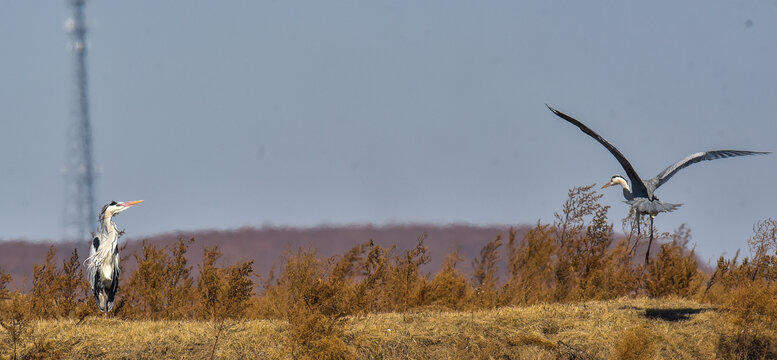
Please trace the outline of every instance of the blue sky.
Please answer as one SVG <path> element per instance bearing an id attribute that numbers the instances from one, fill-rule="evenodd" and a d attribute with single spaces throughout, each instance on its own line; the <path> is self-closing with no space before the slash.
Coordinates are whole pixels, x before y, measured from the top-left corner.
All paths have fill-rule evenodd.
<path id="1" fill-rule="evenodd" d="M 113 200 L 147 200 L 116 219 L 132 238 L 175 230 L 252 226 L 411 222 L 499 224 L 550 222 L 572 186 L 603 182 L 623 170 L 604 148 L 545 109 L 545 102 L 583 121 L 619 147 L 645 179 L 692 152 L 724 148 L 777 151 L 777 41 L 777 1 L 700 1 L 624 3 L 617 1 L 372 2 L 238 1 L 218 4 L 200 1 L 88 2 L 87 7 L 91 111 L 99 176 L 96 196 L 100 204 Z M 62 23 L 71 15 L 65 1 L 45 3 L 9 2 L 0 15 L 0 130 L 1 238 L 55 239 L 63 235 L 63 170 L 72 94 L 72 61 Z M 777 216 L 777 155 L 704 162 L 685 169 L 657 191 L 663 201 L 685 204 L 678 211 L 657 217 L 659 231 L 669 231 L 687 222 L 699 253 L 707 259 L 744 248 L 756 220 Z M 618 190 L 605 189 L 605 203 L 617 228 L 628 210 Z"/>

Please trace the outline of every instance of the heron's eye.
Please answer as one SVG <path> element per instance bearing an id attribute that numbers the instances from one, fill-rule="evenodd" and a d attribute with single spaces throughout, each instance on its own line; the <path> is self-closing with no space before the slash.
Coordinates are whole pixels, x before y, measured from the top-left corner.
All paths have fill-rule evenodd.
<path id="1" fill-rule="evenodd" d="M 113 205 L 111 206 L 116 205 L 117 205 L 117 202 L 116 201 L 112 201 L 109 205 Z"/>

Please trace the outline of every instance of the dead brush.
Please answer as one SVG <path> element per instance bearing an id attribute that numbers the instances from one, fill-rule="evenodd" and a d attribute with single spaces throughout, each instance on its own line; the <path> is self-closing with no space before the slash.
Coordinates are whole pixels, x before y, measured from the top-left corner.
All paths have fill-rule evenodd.
<path id="1" fill-rule="evenodd" d="M 683 242 L 674 242 L 661 245 L 661 249 L 656 259 L 647 266 L 647 271 L 645 275 L 646 290 L 651 297 L 679 296 L 688 298 L 694 295 L 702 286 L 704 275 L 699 269 L 694 250 L 686 248 L 687 240 Z M 677 231 L 682 232 L 683 226 Z"/>
<path id="2" fill-rule="evenodd" d="M 34 333 L 34 323 L 31 315 L 32 311 L 28 297 L 18 292 L 9 293 L 8 299 L 0 301 L 0 326 L 4 331 L 4 342 L 6 349 L 10 349 L 10 358 L 15 360 L 20 358 L 20 353 L 24 352 L 26 343 Z"/>
<path id="3" fill-rule="evenodd" d="M 555 277 L 554 300 L 559 301 L 580 300 L 580 293 L 581 286 L 586 286 L 587 279 L 593 274 L 596 267 L 603 262 L 603 258 L 611 241 L 612 227 L 607 224 L 607 214 L 609 207 L 597 203 L 602 196 L 593 189 L 593 185 L 572 188 L 568 193 L 568 198 L 563 205 L 562 212 L 554 214 L 555 219 L 552 229 L 555 236 L 555 245 L 556 249 L 554 273 Z M 586 292 L 591 290 L 582 290 Z"/>
<path id="4" fill-rule="evenodd" d="M 777 283 L 775 274 L 777 274 L 777 264 L 774 260 L 777 255 L 777 222 L 769 219 L 757 223 L 754 229 L 754 234 L 749 241 L 752 259 L 746 258 L 739 263 L 736 256 L 732 259 L 719 258 L 715 272 L 708 283 L 704 293 L 705 297 L 720 305 L 721 319 L 719 340 L 717 346 L 717 356 L 724 359 L 766 359 L 777 358 Z"/>
<path id="5" fill-rule="evenodd" d="M 149 319 L 154 320 L 163 319 L 176 320 L 190 318 L 196 313 L 194 289 L 191 274 L 191 266 L 187 266 L 186 252 L 193 239 L 185 241 L 181 237 L 169 251 L 166 247 L 158 248 L 153 244 L 143 242 L 141 252 L 132 254 L 139 266 L 129 277 L 128 285 L 126 289 L 122 288 L 123 295 L 114 312 L 122 318 L 135 319 Z"/>
<path id="6" fill-rule="evenodd" d="M 628 360 L 651 359 L 656 358 L 655 350 L 656 344 L 655 340 L 656 334 L 651 330 L 643 325 L 638 325 L 625 330 L 621 337 L 617 342 L 613 350 L 613 359 L 624 360 Z"/>
<path id="7" fill-rule="evenodd" d="M 385 294 L 389 284 L 389 276 L 392 265 L 390 254 L 394 250 L 395 246 L 391 246 L 386 248 L 376 244 L 371 240 L 361 246 L 366 246 L 362 251 L 367 254 L 360 259 L 356 269 L 356 276 L 353 278 L 357 281 L 353 287 L 353 294 L 351 306 L 355 314 L 363 314 L 380 311 L 387 300 Z"/>
<path id="8" fill-rule="evenodd" d="M 86 316 L 91 313 L 89 304 L 92 298 L 89 284 L 85 278 L 77 250 L 75 248 L 69 259 L 62 261 L 62 267 L 58 266 L 56 260 L 56 251 L 52 244 L 49 248 L 44 264 L 34 264 L 33 269 L 33 275 L 32 290 L 29 295 L 31 311 L 37 319 L 56 319 Z"/>
<path id="9" fill-rule="evenodd" d="M 457 263 L 463 260 L 458 251 L 456 251 L 447 255 L 443 262 L 441 270 L 435 275 L 430 284 L 429 296 L 432 302 L 432 305 L 439 306 L 446 309 L 459 310 L 463 309 L 470 300 L 473 295 L 472 289 L 469 285 L 466 277 L 462 271 L 456 268 Z"/>
<path id="10" fill-rule="evenodd" d="M 387 271 L 386 286 L 384 296 L 385 301 L 382 306 L 383 310 L 406 312 L 409 309 L 426 305 L 430 303 L 429 294 L 428 276 L 420 271 L 422 266 L 430 262 L 430 257 L 428 250 L 424 242 L 427 237 L 426 233 L 418 237 L 416 246 L 403 252 L 403 254 L 395 256 Z"/>
<path id="11" fill-rule="evenodd" d="M 10 299 L 10 293 L 8 289 L 7 290 L 7 286 L 12 280 L 12 276 L 6 272 L 1 266 L 0 269 L 0 301 Z"/>
<path id="12" fill-rule="evenodd" d="M 210 329 L 213 334 L 213 343 L 210 349 L 209 359 L 214 359 L 216 355 L 217 348 L 219 341 L 233 333 L 237 331 L 237 323 L 235 320 L 231 320 L 226 317 L 221 317 L 218 321 L 212 322 L 214 321 L 209 322 Z"/>
<path id="13" fill-rule="evenodd" d="M 554 257 L 556 249 L 549 225 L 538 224 L 528 232 L 520 243 L 515 239 L 515 232 L 511 228 L 508 244 L 508 279 L 503 288 L 506 304 L 529 305 L 551 300 L 555 285 L 554 268 Z"/>
<path id="14" fill-rule="evenodd" d="M 727 323 L 722 328 L 717 348 L 718 357 L 725 359 L 772 359 L 777 358 L 777 288 L 772 284 L 765 284 L 763 280 L 758 280 L 749 284 L 745 284 L 731 292 L 729 297 L 722 307 L 724 314 L 723 318 Z"/>
<path id="15" fill-rule="evenodd" d="M 244 317 L 248 308 L 253 292 L 254 284 L 252 278 L 253 274 L 253 260 L 239 262 L 229 266 L 220 268 L 216 264 L 222 255 L 218 247 L 204 248 L 203 262 L 200 268 L 199 279 L 196 290 L 199 298 L 199 310 L 200 318 L 218 322 L 224 318 L 239 319 Z"/>
<path id="16" fill-rule="evenodd" d="M 748 239 L 748 243 L 752 257 L 752 262 L 753 266 L 751 279 L 754 281 L 759 278 L 772 283 L 777 281 L 777 220 L 771 219 L 767 219 L 757 222 L 754 228 L 754 235 Z"/>
<path id="17" fill-rule="evenodd" d="M 200 300 L 200 306 L 199 311 L 201 318 L 208 319 L 213 332 L 213 341 L 209 356 L 210 360 L 214 358 L 220 341 L 236 332 L 238 320 L 244 319 L 252 296 L 254 284 L 251 278 L 253 274 L 253 260 L 238 263 L 222 268 L 217 268 L 216 263 L 221 256 L 221 252 L 215 247 L 205 248 L 202 259 L 203 263 L 200 267 L 200 275 L 196 290 Z M 180 290 L 172 294 L 181 294 L 181 299 L 186 299 L 187 293 Z M 173 274 L 181 271 L 167 271 Z M 173 269 L 181 269 L 181 265 Z M 174 252 L 179 253 L 186 252 L 184 251 Z"/>
<path id="18" fill-rule="evenodd" d="M 472 284 L 475 290 L 473 300 L 473 307 L 477 309 L 487 309 L 497 307 L 502 303 L 498 293 L 499 287 L 498 271 L 499 249 L 502 245 L 502 234 L 499 234 L 494 240 L 484 245 L 480 252 L 480 256 L 472 261 L 472 265 L 474 272 L 472 279 Z"/>
<path id="19" fill-rule="evenodd" d="M 314 251 L 299 251 L 285 255 L 284 271 L 276 283 L 266 290 L 266 295 L 270 302 L 278 304 L 279 314 L 289 322 L 292 347 L 292 356 L 296 358 L 353 358 L 353 351 L 342 341 L 344 317 L 350 312 L 349 305 L 352 301 L 353 288 L 347 287 L 347 279 L 351 277 L 355 269 L 354 265 L 367 246 L 357 246 L 338 262 L 334 259 L 324 260 L 319 259 Z"/>

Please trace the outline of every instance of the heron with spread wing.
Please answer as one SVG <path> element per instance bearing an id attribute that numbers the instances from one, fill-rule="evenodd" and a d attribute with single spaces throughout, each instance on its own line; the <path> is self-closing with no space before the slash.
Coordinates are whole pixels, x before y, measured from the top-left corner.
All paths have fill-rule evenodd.
<path id="1" fill-rule="evenodd" d="M 606 148 L 616 158 L 623 168 L 631 182 L 631 187 L 623 176 L 619 175 L 612 176 L 609 182 L 602 186 L 602 188 L 615 185 L 621 185 L 627 203 L 636 211 L 637 226 L 639 230 L 639 218 L 643 215 L 650 215 L 650 238 L 644 262 L 649 263 L 649 253 L 653 238 L 653 222 L 656 215 L 661 212 L 671 212 L 682 205 L 661 202 L 655 195 L 655 190 L 666 182 L 680 170 L 692 164 L 707 160 L 711 160 L 732 157 L 762 154 L 769 154 L 769 152 L 764 152 L 740 150 L 715 150 L 695 153 L 687 156 L 683 159 L 669 166 L 652 179 L 643 181 L 623 154 L 605 139 L 579 121 L 545 104 L 551 111 L 558 116 L 576 126 L 583 132 L 595 139 Z"/>
<path id="2" fill-rule="evenodd" d="M 114 215 L 144 201 L 139 199 L 138 201 L 120 202 L 113 201 L 103 207 L 99 217 L 100 225 L 97 233 L 90 245 L 90 255 L 85 261 L 87 267 L 89 279 L 98 307 L 105 314 L 113 308 L 115 295 L 117 291 L 120 272 L 118 240 L 124 231 L 119 231 L 113 220 Z"/>

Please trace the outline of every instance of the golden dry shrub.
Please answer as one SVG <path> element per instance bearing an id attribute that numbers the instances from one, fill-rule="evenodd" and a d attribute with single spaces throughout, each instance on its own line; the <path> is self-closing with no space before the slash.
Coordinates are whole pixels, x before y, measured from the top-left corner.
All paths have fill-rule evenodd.
<path id="1" fill-rule="evenodd" d="M 749 242 L 752 259 L 746 258 L 738 262 L 739 251 L 732 259 L 720 258 L 714 273 L 708 282 L 703 296 L 721 307 L 722 320 L 717 352 L 718 358 L 729 359 L 766 359 L 777 358 L 777 282 L 772 274 L 777 274 L 777 264 L 773 259 L 777 254 L 777 222 L 770 219 L 757 222 L 754 233 Z"/>
<path id="2" fill-rule="evenodd" d="M 215 266 L 215 262 L 222 256 L 217 246 L 203 249 L 202 263 L 200 266 L 199 277 L 197 285 L 197 290 L 202 318 L 210 319 L 211 321 L 216 320 L 218 312 L 217 313 L 221 295 L 221 279 L 219 269 Z"/>
<path id="3" fill-rule="evenodd" d="M 472 261 L 472 266 L 474 270 L 472 281 L 475 292 L 472 305 L 476 308 L 481 309 L 493 308 L 502 304 L 498 291 L 499 290 L 498 277 L 498 265 L 499 255 L 498 251 L 502 244 L 502 236 L 500 233 L 494 240 L 484 245 L 480 252 L 480 256 Z"/>
<path id="4" fill-rule="evenodd" d="M 91 291 L 82 269 L 77 250 L 75 248 L 69 259 L 63 261 L 61 267 L 56 264 L 56 251 L 53 246 L 50 246 L 43 264 L 34 264 L 33 269 L 33 284 L 30 296 L 31 311 L 40 319 L 71 317 L 81 318 L 95 311 L 90 307 Z"/>
<path id="5" fill-rule="evenodd" d="M 648 294 L 653 297 L 670 296 L 690 297 L 701 288 L 705 276 L 699 269 L 694 250 L 687 247 L 690 240 L 690 231 L 683 223 L 671 236 L 671 243 L 662 244 L 659 253 L 654 261 L 647 265 L 645 277 L 645 284 Z"/>
<path id="6" fill-rule="evenodd" d="M 68 260 L 63 261 L 62 272 L 61 270 L 59 295 L 62 313 L 63 316 L 75 317 L 82 320 L 85 316 L 97 313 L 97 308 L 92 305 L 92 292 L 91 287 L 84 274 L 81 261 L 76 248 L 73 252 Z"/>
<path id="7" fill-rule="evenodd" d="M 224 268 L 217 268 L 216 263 L 222 255 L 217 246 L 204 249 L 198 283 L 196 289 L 196 295 L 190 295 L 200 301 L 195 306 L 198 310 L 199 318 L 210 320 L 209 324 L 213 327 L 213 341 L 209 358 L 214 359 L 220 341 L 231 336 L 235 329 L 233 319 L 245 319 L 253 294 L 254 282 L 250 279 L 253 274 L 253 260 L 239 262 Z M 169 273 L 176 274 L 182 266 L 171 266 Z M 174 251 L 175 255 L 186 251 L 184 247 L 183 251 Z"/>
<path id="8" fill-rule="evenodd" d="M 381 310 L 386 311 L 406 311 L 412 308 L 429 304 L 428 294 L 429 286 L 428 276 L 421 273 L 421 267 L 429 262 L 430 258 L 427 247 L 424 242 L 428 235 L 424 234 L 419 236 L 415 247 L 407 250 L 393 258 L 387 271 L 386 284 L 382 297 Z"/>
<path id="9" fill-rule="evenodd" d="M 340 337 L 332 335 L 328 335 L 315 341 L 313 345 L 315 352 L 311 354 L 307 354 L 302 358 L 321 360 L 338 360 L 355 359 L 355 352 L 353 348 L 348 347 Z"/>
<path id="10" fill-rule="evenodd" d="M 315 251 L 299 249 L 296 253 L 287 253 L 284 257 L 283 271 L 276 281 L 266 285 L 264 305 L 273 307 L 269 312 L 275 312 L 282 318 L 288 321 L 290 329 L 289 337 L 294 358 L 353 358 L 353 350 L 342 341 L 344 318 L 358 309 L 353 308 L 356 291 L 354 284 L 354 278 L 358 272 L 361 256 L 373 243 L 357 245 L 343 256 L 326 259 L 317 258 Z"/>
<path id="11" fill-rule="evenodd" d="M 641 287 L 642 267 L 634 263 L 634 254 L 630 249 L 630 245 L 628 241 L 624 239 L 620 241 L 607 253 L 605 261 L 602 267 L 596 269 L 590 276 L 589 281 L 596 286 L 588 287 L 589 293 L 583 295 L 582 297 L 589 300 L 607 300 L 619 297 L 636 295 Z"/>
<path id="12" fill-rule="evenodd" d="M 9 298 L 9 289 L 8 291 L 7 286 L 12 280 L 12 276 L 6 272 L 5 271 L 1 266 L 0 268 L 0 301 L 4 300 Z"/>
<path id="13" fill-rule="evenodd" d="M 8 294 L 8 298 L 4 300 L 0 300 L 0 325 L 2 340 L 4 346 L 0 347 L 0 354 L 7 353 L 11 359 L 15 359 L 20 358 L 25 349 L 25 344 L 33 334 L 34 326 L 34 322 L 32 308 L 32 303 L 28 296 L 16 291 Z"/>
<path id="14" fill-rule="evenodd" d="M 700 284 L 701 275 L 698 269 L 698 265 L 693 252 L 688 253 L 684 253 L 683 249 L 675 245 L 669 244 L 662 244 L 661 249 L 656 259 L 648 265 L 646 277 L 646 287 L 648 294 L 652 297 L 671 296 L 690 297 L 698 288 Z"/>
<path id="15" fill-rule="evenodd" d="M 463 272 L 456 267 L 459 262 L 463 260 L 458 251 L 456 251 L 447 255 L 443 262 L 441 269 L 434 277 L 430 284 L 429 297 L 433 305 L 441 306 L 448 309 L 457 310 L 463 309 L 472 295 L 473 290 L 468 283 L 467 279 Z"/>
<path id="16" fill-rule="evenodd" d="M 702 295 L 702 300 L 708 300 L 714 303 L 720 304 L 726 302 L 733 289 L 752 280 L 752 265 L 746 257 L 741 263 L 738 262 L 739 250 L 732 259 L 727 259 L 722 256 L 718 259 L 714 273 L 712 274 Z"/>
<path id="17" fill-rule="evenodd" d="M 578 289 L 581 283 L 601 261 L 611 240 L 612 227 L 607 224 L 607 212 L 609 208 L 598 203 L 602 195 L 593 190 L 593 185 L 572 188 L 569 190 L 567 199 L 562 207 L 562 212 L 554 214 L 555 220 L 552 228 L 556 242 L 556 259 L 554 272 L 556 284 L 554 288 L 554 301 L 580 300 Z"/>
<path id="18" fill-rule="evenodd" d="M 163 319 L 172 320 L 192 318 L 194 310 L 193 280 L 191 276 L 191 266 L 187 266 L 186 252 L 193 239 L 185 241 L 180 237 L 169 253 L 165 247 L 158 248 L 154 245 L 144 241 L 142 245 L 141 253 L 133 253 L 139 267 L 130 275 L 125 288 L 120 281 L 120 299 L 116 307 L 117 314 L 123 318 L 159 320 Z"/>
<path id="19" fill-rule="evenodd" d="M 560 213 L 556 213 L 553 226 L 539 224 L 528 232 L 521 243 L 517 245 L 512 236 L 508 244 L 508 280 L 502 290 L 508 304 L 531 304 L 544 301 L 554 301 L 558 302 L 612 299 L 617 297 L 636 294 L 640 286 L 640 269 L 633 261 L 633 253 L 628 240 L 619 241 L 613 248 L 613 227 L 608 221 L 609 207 L 597 203 L 602 195 L 596 193 L 592 186 L 584 186 L 571 189 Z"/>
<path id="20" fill-rule="evenodd" d="M 730 292 L 728 298 L 722 306 L 723 314 L 723 320 L 727 322 L 729 326 L 723 325 L 717 348 L 718 357 L 725 359 L 777 359 L 777 287 L 762 280 L 756 280 L 737 287 Z"/>
<path id="21" fill-rule="evenodd" d="M 33 274 L 31 298 L 31 310 L 40 318 L 52 318 L 57 316 L 60 312 L 56 297 L 60 274 L 55 261 L 56 251 L 51 244 L 43 264 L 37 264 L 33 265 Z"/>
<path id="22" fill-rule="evenodd" d="M 754 226 L 754 235 L 748 239 L 748 243 L 752 257 L 752 280 L 759 278 L 772 282 L 777 281 L 777 220 L 771 219 L 765 219 L 757 222 Z"/>
<path id="23" fill-rule="evenodd" d="M 164 282 L 163 272 L 167 259 L 164 247 L 160 248 L 143 240 L 141 253 L 135 252 L 133 255 L 137 263 L 138 267 L 130 276 L 126 286 L 121 285 L 125 282 L 120 281 L 118 294 L 120 296 L 116 306 L 115 312 L 123 318 L 157 320 L 161 319 L 164 314 L 163 286 Z"/>
<path id="24" fill-rule="evenodd" d="M 366 254 L 360 261 L 358 267 L 358 276 L 359 280 L 354 286 L 353 292 L 352 307 L 355 313 L 363 313 L 376 312 L 382 309 L 381 306 L 388 302 L 386 294 L 389 285 L 388 278 L 392 266 L 390 255 L 395 246 L 385 248 L 375 244 L 370 239 L 365 250 Z"/>
<path id="25" fill-rule="evenodd" d="M 225 295 L 224 300 L 224 317 L 239 319 L 244 317 L 250 299 L 253 295 L 254 282 L 251 278 L 253 274 L 253 260 L 249 260 L 234 264 L 224 269 L 226 281 L 224 291 Z"/>
<path id="26" fill-rule="evenodd" d="M 614 346 L 613 351 L 612 358 L 619 360 L 629 360 L 652 359 L 656 357 L 655 351 L 656 335 L 649 329 L 642 325 L 638 325 L 625 330 L 621 337 Z"/>
<path id="27" fill-rule="evenodd" d="M 554 269 L 554 257 L 556 250 L 554 241 L 549 226 L 538 223 L 535 227 L 528 231 L 519 245 L 515 239 L 515 231 L 511 229 L 508 245 L 508 280 L 504 287 L 506 303 L 511 304 L 528 305 L 551 300 L 555 284 Z"/>
<path id="28" fill-rule="evenodd" d="M 198 305 L 200 317 L 214 321 L 221 321 L 228 318 L 237 319 L 244 317 L 253 295 L 254 282 L 250 279 L 253 275 L 253 260 L 239 262 L 223 268 L 216 267 L 216 263 L 222 255 L 217 246 L 204 249 L 196 291 L 199 301 Z"/>
<path id="29" fill-rule="evenodd" d="M 180 237 L 177 242 L 173 245 L 171 249 L 163 270 L 164 284 L 163 290 L 164 300 L 164 318 L 170 320 L 175 320 L 191 318 L 193 313 L 195 303 L 194 280 L 191 274 L 192 267 L 188 265 L 188 261 L 186 255 L 189 246 L 195 239 L 190 239 L 186 242 Z"/>
<path id="30" fill-rule="evenodd" d="M 577 286 L 571 295 L 572 299 L 579 300 L 600 299 L 615 297 L 625 294 L 612 294 L 614 286 L 610 286 L 610 277 L 608 265 L 610 265 L 609 248 L 612 242 L 612 225 L 608 224 L 607 214 L 610 206 L 600 206 L 597 202 L 592 210 L 593 216 L 587 225 L 585 233 L 576 241 L 572 257 L 577 260 L 572 262 L 574 268 Z M 603 289 L 609 289 L 606 293 Z"/>

